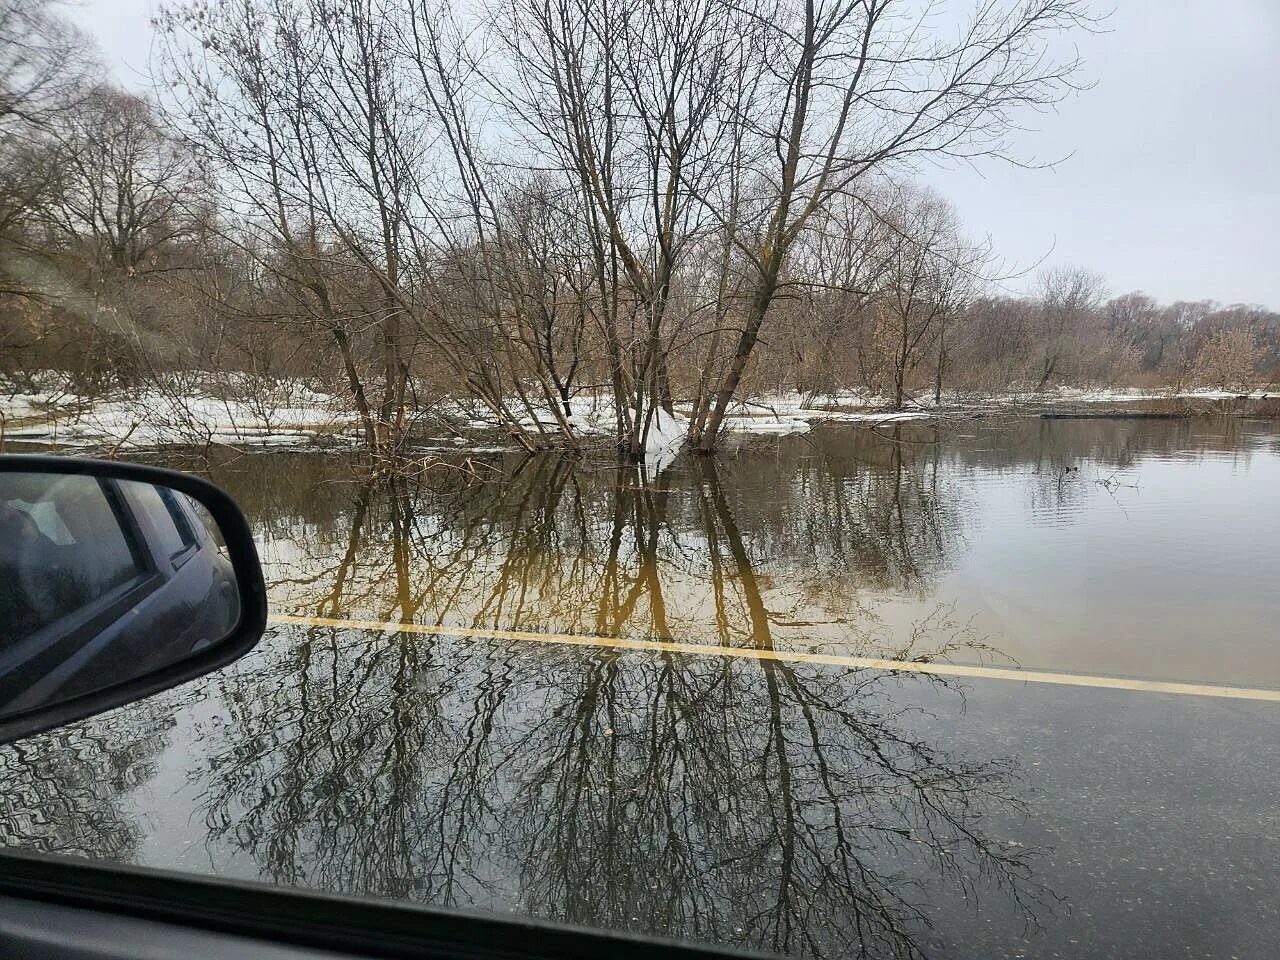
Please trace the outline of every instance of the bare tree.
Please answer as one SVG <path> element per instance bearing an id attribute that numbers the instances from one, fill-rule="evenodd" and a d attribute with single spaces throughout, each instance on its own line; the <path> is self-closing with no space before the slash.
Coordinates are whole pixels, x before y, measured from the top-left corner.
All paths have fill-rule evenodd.
<path id="1" fill-rule="evenodd" d="M 712 452 L 722 423 L 756 345 L 798 236 L 815 212 L 870 173 L 932 157 L 1010 156 L 1005 136 L 1018 110 L 1051 103 L 1073 90 L 1078 61 L 1054 57 L 1048 43 L 1058 33 L 1090 22 L 1080 0 L 1033 0 L 1006 4 L 983 0 L 954 34 L 942 31 L 929 13 L 897 0 L 808 0 L 802 3 L 753 7 L 747 11 L 755 53 L 764 70 L 736 122 L 745 143 L 749 177 L 758 186 L 750 212 L 730 228 L 753 268 L 754 277 L 736 344 L 726 363 L 714 398 L 694 413 L 691 438 L 702 452 Z M 706 199 L 713 210 L 723 206 L 714 194 Z"/>
<path id="2" fill-rule="evenodd" d="M 1262 352 L 1255 329 L 1243 326 L 1221 326 L 1212 333 L 1195 358 L 1195 370 L 1197 378 L 1203 382 L 1220 389 L 1246 393 L 1255 388 L 1257 381 L 1257 368 Z"/>
<path id="3" fill-rule="evenodd" d="M 693 257 L 705 252 L 708 229 L 717 225 L 702 198 L 724 193 L 736 173 L 731 157 L 736 147 L 725 107 L 751 81 L 745 26 L 735 9 L 716 0 L 674 0 L 665 4 L 595 0 L 512 0 L 493 9 L 494 32 L 518 79 L 514 89 L 497 91 L 533 154 L 576 183 L 592 245 L 602 308 L 597 318 L 608 359 L 620 448 L 633 458 L 641 456 L 656 409 L 672 410 L 669 370 L 671 346 L 688 330 L 691 317 L 671 315 L 677 283 Z"/>
<path id="4" fill-rule="evenodd" d="M 885 251 L 882 284 L 875 299 L 882 328 L 879 340 L 887 354 L 893 409 L 901 409 L 910 395 L 912 375 L 931 357 L 935 358 L 932 382 L 935 403 L 940 401 L 948 353 L 946 336 L 950 325 L 958 318 L 973 288 L 982 280 L 980 272 L 987 250 L 964 240 L 954 208 L 939 196 L 929 191 L 898 190 L 889 208 L 879 215 L 878 231 Z"/>
<path id="5" fill-rule="evenodd" d="M 811 402 L 819 393 L 832 391 L 837 384 L 874 384 L 880 379 L 883 355 L 867 349 L 869 328 L 873 326 L 871 306 L 883 284 L 889 258 L 883 244 L 887 234 L 878 220 L 884 207 L 878 187 L 866 183 L 862 193 L 839 195 L 814 215 L 794 246 L 789 274 L 793 295 L 788 299 L 790 327 L 788 339 L 797 377 L 796 388 Z"/>
<path id="6" fill-rule="evenodd" d="M 1041 300 L 1037 333 L 1036 392 L 1042 392 L 1055 377 L 1074 372 L 1067 369 L 1079 356 L 1080 339 L 1077 334 L 1101 303 L 1104 289 L 1102 277 L 1081 267 L 1060 267 L 1048 270 L 1041 274 L 1039 282 Z"/>
<path id="7" fill-rule="evenodd" d="M 141 98 L 104 85 L 91 90 L 80 103 L 50 126 L 55 145 L 51 159 L 57 169 L 56 189 L 43 211 L 50 222 L 68 241 L 81 240 L 94 244 L 99 263 L 132 274 L 145 267 L 157 249 L 193 230 L 192 212 L 203 185 L 192 156 L 171 138 L 148 103 Z"/>
<path id="8" fill-rule="evenodd" d="M 49 194 L 57 167 L 50 159 L 45 138 L 50 123 L 83 96 L 86 80 L 95 65 L 91 45 L 65 18 L 61 4 L 47 0 L 0 0 L 0 295 L 38 296 L 39 283 L 32 284 L 35 269 L 27 260 L 42 241 L 31 233 L 35 211 Z"/>
<path id="9" fill-rule="evenodd" d="M 169 110 L 192 144 L 216 167 L 223 186 L 228 235 L 275 279 L 275 310 L 261 317 L 278 323 L 316 325 L 331 336 L 340 356 L 346 382 L 371 450 L 391 456 L 402 439 L 411 350 L 404 335 L 405 313 L 399 290 L 405 258 L 404 220 L 410 194 L 406 168 L 421 147 L 397 125 L 411 110 L 404 87 L 394 82 L 391 37 L 376 5 L 239 0 L 217 8 L 198 6 L 165 10 L 158 23 L 165 42 L 161 66 L 176 92 Z M 366 366 L 361 350 L 367 344 L 372 363 Z M 376 382 L 370 382 L 369 367 L 377 370 Z"/>
<path id="10" fill-rule="evenodd" d="M 38 129 L 82 95 L 86 77 L 94 66 L 91 45 L 65 17 L 66 5 L 55 0 L 0 0 L 0 123 L 6 136 L 11 137 L 24 130 Z"/>

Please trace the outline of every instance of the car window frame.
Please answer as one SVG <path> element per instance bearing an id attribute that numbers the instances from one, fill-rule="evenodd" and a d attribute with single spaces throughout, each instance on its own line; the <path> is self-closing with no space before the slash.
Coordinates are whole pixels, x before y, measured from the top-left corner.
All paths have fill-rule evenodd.
<path id="1" fill-rule="evenodd" d="M 181 549 L 168 558 L 175 572 L 200 551 L 203 545 L 196 528 L 186 511 L 169 488 L 158 488 L 161 498 L 180 538 L 187 541 Z"/>
<path id="2" fill-rule="evenodd" d="M 166 545 L 164 535 L 156 526 L 164 520 L 153 519 L 150 505 L 142 503 L 135 492 L 126 486 L 117 484 L 120 497 L 126 504 L 158 568 L 160 558 L 164 561 L 164 575 L 169 576 L 178 571 L 199 551 L 201 544 L 194 527 L 168 489 L 158 487 L 156 492 L 166 515 L 173 524 L 180 541 L 187 541 L 177 551 L 170 551 Z"/>
<path id="3" fill-rule="evenodd" d="M 633 932 L 536 919 L 520 915 L 452 908 L 186 872 L 0 847 L 0 895 L 176 924 L 189 929 L 217 931 L 364 958 L 515 960 L 654 960 L 715 960 L 719 958 L 778 960 L 778 954 Z"/>

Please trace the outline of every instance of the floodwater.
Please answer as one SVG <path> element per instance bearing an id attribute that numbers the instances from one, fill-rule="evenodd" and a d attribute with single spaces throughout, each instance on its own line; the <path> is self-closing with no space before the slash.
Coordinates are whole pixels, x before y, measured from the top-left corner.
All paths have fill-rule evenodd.
<path id="1" fill-rule="evenodd" d="M 655 934 L 805 956 L 1270 957 L 1280 932 L 1280 424 L 1258 420 L 1044 420 L 1026 417 L 878 428 L 824 425 L 803 436 L 751 440 L 718 460 L 681 460 L 656 474 L 610 462 L 493 454 L 391 482 L 367 483 L 339 456 L 273 452 L 216 461 L 206 470 L 241 502 L 258 535 L 277 623 L 254 654 L 209 678 L 0 752 L 0 842 L 221 875 Z M 872 669 L 866 659 L 904 661 L 910 670 Z M 1051 672 L 1073 685 L 1007 678 Z"/>

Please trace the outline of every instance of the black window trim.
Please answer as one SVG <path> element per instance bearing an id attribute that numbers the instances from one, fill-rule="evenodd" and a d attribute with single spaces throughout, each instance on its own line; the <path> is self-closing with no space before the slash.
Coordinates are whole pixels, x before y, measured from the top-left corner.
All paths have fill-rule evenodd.
<path id="1" fill-rule="evenodd" d="M 271 885 L 263 882 L 233 880 L 21 850 L 0 850 L 0 894 L 272 941 L 389 960 L 465 960 L 529 960 L 554 957 L 558 960 L 650 960 L 712 960 L 716 958 L 765 958 L 777 955 L 544 921 Z"/>
<path id="2" fill-rule="evenodd" d="M 199 551 L 201 545 L 194 526 L 174 496 L 174 492 L 169 488 L 159 487 L 158 492 L 162 500 L 180 538 L 184 543 L 183 547 L 169 556 L 173 570 L 177 571 L 193 556 Z"/>
<path id="3" fill-rule="evenodd" d="M 145 544 L 154 567 L 156 558 L 163 557 L 166 562 L 165 577 L 178 571 L 200 549 L 200 543 L 189 520 L 181 513 L 181 509 L 173 499 L 171 489 L 155 484 L 156 492 L 181 541 L 187 541 L 180 549 L 171 552 L 165 549 L 161 533 L 156 528 L 157 522 L 148 515 L 143 522 L 138 519 L 140 508 L 132 494 L 113 483 L 124 510 L 129 514 L 140 539 Z"/>
<path id="4" fill-rule="evenodd" d="M 131 503 L 114 480 L 99 477 L 98 483 L 115 514 L 135 559 L 135 563 L 145 571 L 155 575 L 160 572 L 155 562 L 154 554 L 149 540 L 139 523 Z"/>

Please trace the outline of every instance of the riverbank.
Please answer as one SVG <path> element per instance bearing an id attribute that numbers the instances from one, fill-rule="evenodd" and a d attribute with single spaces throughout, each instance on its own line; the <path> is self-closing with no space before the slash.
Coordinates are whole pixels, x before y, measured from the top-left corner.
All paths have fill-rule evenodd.
<path id="1" fill-rule="evenodd" d="M 358 442 L 358 423 L 343 396 L 327 393 L 297 379 L 239 384 L 190 378 L 159 388 L 119 391 L 96 397 L 81 396 L 60 385 L 52 374 L 37 391 L 0 388 L 0 434 L 5 441 L 110 451 L 171 445 L 202 446 L 348 447 Z M 744 400 L 731 407 L 723 429 L 730 434 L 784 435 L 808 432 L 815 423 L 842 422 L 871 425 L 932 419 L 954 420 L 998 414 L 1052 417 L 1170 417 L 1204 415 L 1280 417 L 1280 390 L 1238 394 L 1209 389 L 1166 393 L 1140 390 L 1060 388 L 1042 393 L 1008 393 L 991 396 L 945 393 L 939 403 L 915 399 L 898 411 L 883 397 L 849 391 L 820 395 L 783 394 Z M 425 445 L 438 444 L 448 449 L 493 448 L 497 423 L 477 403 L 449 398 L 411 412 L 411 435 Z M 571 425 L 579 437 L 605 440 L 611 436 L 614 420 L 611 402 L 606 396 L 581 394 L 572 401 Z M 682 447 L 688 408 L 677 404 L 673 416 L 660 412 L 650 432 L 650 459 L 665 461 Z M 520 425 L 532 433 L 556 431 L 556 420 L 546 411 L 526 417 Z"/>

